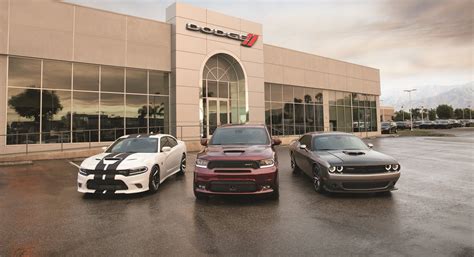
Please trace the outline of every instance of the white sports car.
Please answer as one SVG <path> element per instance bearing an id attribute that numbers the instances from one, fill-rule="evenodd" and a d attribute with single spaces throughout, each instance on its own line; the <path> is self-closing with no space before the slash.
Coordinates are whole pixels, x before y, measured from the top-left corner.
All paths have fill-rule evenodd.
<path id="1" fill-rule="evenodd" d="M 80 166 L 78 176 L 78 191 L 82 193 L 111 194 L 121 193 L 128 194 L 147 191 L 156 192 L 160 184 L 166 179 L 174 174 L 184 174 L 186 166 L 186 147 L 185 143 L 168 134 L 137 134 L 123 136 L 118 139 L 102 153 L 85 159 Z"/>

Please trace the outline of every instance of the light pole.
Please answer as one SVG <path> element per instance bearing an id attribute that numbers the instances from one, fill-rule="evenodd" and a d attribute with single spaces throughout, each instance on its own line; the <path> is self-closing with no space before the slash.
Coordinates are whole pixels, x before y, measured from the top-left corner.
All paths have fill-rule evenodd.
<path id="1" fill-rule="evenodd" d="M 407 90 L 404 90 L 404 92 L 408 92 L 409 96 L 409 103 L 410 119 L 411 123 L 410 128 L 411 131 L 413 131 L 413 120 L 411 100 L 411 92 L 416 91 L 416 89 L 411 89 Z"/>
<path id="2" fill-rule="evenodd" d="M 401 106 L 402 114 L 402 120 L 405 121 L 404 116 L 404 108 L 405 107 Z"/>
<path id="3" fill-rule="evenodd" d="M 422 105 L 421 107 L 421 120 L 423 121 L 424 120 L 423 117 L 423 111 L 424 107 Z"/>

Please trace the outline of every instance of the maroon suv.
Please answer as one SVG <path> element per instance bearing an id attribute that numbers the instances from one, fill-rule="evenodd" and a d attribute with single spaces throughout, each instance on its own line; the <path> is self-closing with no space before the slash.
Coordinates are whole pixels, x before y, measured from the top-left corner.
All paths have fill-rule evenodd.
<path id="1" fill-rule="evenodd" d="M 197 156 L 194 175 L 194 193 L 197 199 L 206 199 L 209 195 L 264 194 L 270 194 L 273 199 L 279 198 L 278 169 L 277 155 L 272 147 L 281 143 L 280 139 L 272 139 L 264 125 L 228 125 L 217 128 L 214 132 L 212 137 L 209 142 L 205 139 L 202 139 L 201 144 L 205 147 Z"/>

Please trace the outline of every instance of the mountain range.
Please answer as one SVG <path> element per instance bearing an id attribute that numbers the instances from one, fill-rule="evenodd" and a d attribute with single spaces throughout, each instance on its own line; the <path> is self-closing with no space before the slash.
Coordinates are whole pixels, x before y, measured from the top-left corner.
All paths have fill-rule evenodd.
<path id="1" fill-rule="evenodd" d="M 411 93 L 412 103 L 413 108 L 419 108 L 422 106 L 425 108 L 434 108 L 441 104 L 447 104 L 453 106 L 453 108 L 466 108 L 469 106 L 474 109 L 474 82 L 470 82 L 462 85 L 431 85 L 412 87 L 418 89 Z M 382 87 L 381 105 L 386 106 L 393 106 L 396 110 L 403 109 L 410 109 L 409 97 L 407 92 L 404 92 L 402 88 L 392 88 L 384 90 Z"/>

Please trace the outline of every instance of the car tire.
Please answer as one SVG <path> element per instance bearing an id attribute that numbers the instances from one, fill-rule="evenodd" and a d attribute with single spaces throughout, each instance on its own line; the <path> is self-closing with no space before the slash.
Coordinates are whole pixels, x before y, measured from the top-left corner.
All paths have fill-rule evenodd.
<path id="1" fill-rule="evenodd" d="M 313 175 L 312 179 L 313 185 L 313 189 L 317 192 L 321 194 L 327 193 L 324 187 L 324 183 L 321 179 L 321 172 L 318 166 L 315 164 L 314 166 L 313 164 L 313 169 L 312 173 Z"/>
<path id="2" fill-rule="evenodd" d="M 180 169 L 178 173 L 176 174 L 180 175 L 184 175 L 186 171 L 186 155 L 183 153 L 180 164 Z"/>
<path id="3" fill-rule="evenodd" d="M 158 190 L 160 183 L 160 170 L 158 166 L 156 165 L 155 165 L 150 172 L 149 183 L 149 192 L 154 193 L 156 193 Z"/>
<path id="4" fill-rule="evenodd" d="M 290 156 L 290 166 L 292 170 L 292 173 L 295 174 L 299 174 L 300 172 L 300 170 L 296 163 L 294 156 L 294 153 L 291 153 Z"/>

